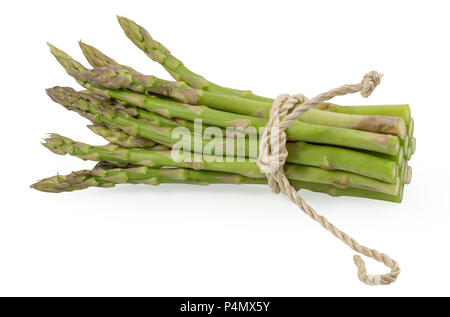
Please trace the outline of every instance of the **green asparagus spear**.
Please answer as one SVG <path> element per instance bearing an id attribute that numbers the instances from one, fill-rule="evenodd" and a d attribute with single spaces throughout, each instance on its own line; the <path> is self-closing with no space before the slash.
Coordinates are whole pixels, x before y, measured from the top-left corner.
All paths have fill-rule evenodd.
<path id="1" fill-rule="evenodd" d="M 254 161 L 250 159 L 232 160 L 224 160 L 220 157 L 204 155 L 200 157 L 188 152 L 178 151 L 178 157 L 174 156 L 174 152 L 163 152 L 141 149 L 130 149 L 122 148 L 116 145 L 94 146 L 79 142 L 75 142 L 68 138 L 55 134 L 51 134 L 45 141 L 43 145 L 56 154 L 64 155 L 69 154 L 87 160 L 137 164 L 152 167 L 159 167 L 166 166 L 181 167 L 235 173 L 250 177 L 261 178 L 266 177 L 262 174 Z M 384 182 L 360 175 L 347 172 L 334 170 L 330 171 L 314 167 L 292 164 L 285 164 L 285 171 L 288 179 L 333 185 L 339 188 L 353 187 L 376 191 L 392 195 L 397 195 L 401 185 L 398 177 L 394 184 Z"/>
<path id="2" fill-rule="evenodd" d="M 202 119 L 203 123 L 220 127 L 233 127 L 241 129 L 245 129 L 249 127 L 260 128 L 265 128 L 267 120 L 260 118 L 245 116 L 212 109 L 205 106 L 194 106 L 186 104 L 182 104 L 152 96 L 147 96 L 126 91 L 118 90 L 100 89 L 98 86 L 92 85 L 86 77 L 87 71 L 81 64 L 75 61 L 68 55 L 49 44 L 52 52 L 59 62 L 66 70 L 68 74 L 76 78 L 78 82 L 85 86 L 85 87 L 109 98 L 113 98 L 163 115 L 167 117 L 175 117 L 188 120 Z M 350 129 L 339 128 L 308 124 L 303 122 L 296 121 L 286 130 L 286 134 L 289 140 L 300 141 L 305 141 L 357 148 L 393 155 L 397 154 L 399 150 L 399 139 L 394 136 L 367 132 Z M 118 76 L 114 83 L 109 80 L 109 84 L 119 85 L 123 81 L 128 81 L 129 78 L 122 76 Z"/>
<path id="3" fill-rule="evenodd" d="M 148 56 L 162 65 L 176 80 L 185 82 L 192 87 L 214 92 L 238 96 L 252 100 L 267 101 L 268 98 L 261 97 L 254 94 L 248 90 L 244 91 L 222 87 L 210 82 L 201 76 L 187 69 L 180 60 L 171 55 L 170 51 L 161 44 L 153 39 L 147 31 L 130 20 L 123 17 L 118 17 L 118 20 L 125 33 L 133 42 L 137 46 Z"/>
<path id="4" fill-rule="evenodd" d="M 411 143 L 411 155 L 415 153 L 416 149 L 416 139 L 417 138 L 413 137 L 411 139 L 410 145 Z"/>
<path id="5" fill-rule="evenodd" d="M 144 109 L 133 106 L 127 106 L 125 103 L 116 101 L 103 99 L 102 104 L 114 109 L 124 109 L 127 114 L 132 116 L 137 119 L 143 120 L 154 126 L 175 128 L 178 127 L 185 127 L 193 132 L 195 128 L 194 122 L 187 120 L 177 118 L 173 118 L 169 119 L 155 112 L 148 111 Z M 201 127 L 203 131 L 212 126 L 204 124 Z M 87 93 L 92 94 L 92 91 L 86 90 L 81 93 Z M 93 98 L 97 99 L 101 96 L 93 94 Z M 62 89 L 68 89 L 75 93 L 73 89 L 67 87 Z M 225 134 L 225 130 L 221 128 L 224 136 Z"/>
<path id="6" fill-rule="evenodd" d="M 94 95 L 79 93 L 70 88 L 55 87 L 47 90 L 50 97 L 70 110 L 74 110 L 95 122 L 121 129 L 131 136 L 150 139 L 171 146 L 176 143 L 180 143 L 178 138 L 171 137 L 173 131 L 171 127 L 162 128 L 156 127 L 149 123 L 134 118 L 131 114 L 132 109 L 122 108 L 118 105 L 106 107 L 105 99 Z M 392 183 L 396 181 L 397 169 L 397 164 L 393 161 L 364 153 L 343 148 L 297 142 L 288 142 L 286 146 L 289 154 L 286 162 L 319 167 L 326 169 L 339 169 L 371 177 Z M 214 139 L 216 147 L 212 153 L 216 153 L 216 149 L 222 149 L 222 153 L 256 158 L 259 151 L 258 140 L 253 143 L 254 148 L 250 148 L 250 139 L 239 142 L 235 139 Z M 211 141 L 204 139 L 199 140 L 192 132 L 186 142 L 191 141 L 187 146 L 194 152 L 203 153 Z M 117 143 L 108 139 L 112 143 Z"/>
<path id="7" fill-rule="evenodd" d="M 264 184 L 268 182 L 263 178 L 252 178 L 237 174 L 209 171 L 201 171 L 189 169 L 177 168 L 150 168 L 146 166 L 130 165 L 123 167 L 110 166 L 103 164 L 91 170 L 85 170 L 74 172 L 66 176 L 59 175 L 44 179 L 30 186 L 41 191 L 58 193 L 84 189 L 90 187 L 113 187 L 117 184 L 126 184 L 124 183 L 156 185 L 163 183 L 181 183 L 205 185 L 212 184 Z"/>
<path id="8" fill-rule="evenodd" d="M 412 137 L 409 141 L 406 156 L 406 160 L 410 160 L 412 155 L 415 153 L 416 147 L 416 138 L 414 137 Z"/>
<path id="9" fill-rule="evenodd" d="M 215 106 L 222 107 L 228 104 L 237 104 L 237 107 L 233 107 L 228 109 L 220 108 L 219 109 L 233 112 L 236 111 L 248 111 L 246 112 L 236 112 L 241 114 L 262 116 L 267 118 L 273 99 L 255 95 L 249 91 L 243 91 L 226 88 L 213 84 L 205 79 L 201 76 L 192 72 L 185 67 L 181 61 L 171 55 L 170 51 L 160 43 L 154 40 L 146 30 L 129 19 L 122 17 L 117 17 L 122 28 L 129 39 L 149 57 L 160 64 L 178 81 L 183 81 L 193 88 L 204 90 L 206 94 L 211 93 L 226 95 L 225 99 L 213 94 L 209 96 L 198 96 L 200 103 L 214 108 Z M 349 128 L 354 126 L 349 126 L 354 120 L 358 122 L 354 127 L 364 129 L 371 129 L 367 131 L 379 132 L 388 131 L 402 138 L 404 134 L 404 124 L 397 119 L 386 119 L 388 123 L 384 123 L 384 118 L 363 118 L 366 120 L 359 120 L 355 118 L 348 117 L 344 117 L 345 119 L 337 126 Z M 328 108 L 324 105 L 327 110 L 332 110 L 338 113 L 347 114 L 363 114 L 371 116 L 386 116 L 403 117 L 406 123 L 409 123 L 410 115 L 409 108 L 406 104 L 399 107 L 395 106 L 374 106 L 374 108 L 356 109 L 350 107 L 333 105 L 333 107 Z M 316 123 L 314 120 L 320 119 L 322 125 L 326 125 L 322 122 L 326 121 L 327 117 L 316 109 L 310 112 L 309 116 L 304 115 L 299 119 L 309 123 Z M 110 66 L 114 63 L 97 63 L 95 67 L 106 66 Z M 233 96 L 249 99 L 248 103 L 242 101 L 237 103 L 238 98 L 233 98 Z M 333 124 L 337 124 L 339 117 L 331 118 Z M 94 52 L 100 55 L 110 59 L 105 55 L 96 50 Z M 378 122 L 380 130 L 375 129 Z M 396 122 L 400 125 L 397 129 Z M 401 110 L 395 108 L 406 108 Z M 212 104 L 207 103 L 210 100 Z M 257 101 L 253 104 L 251 101 Z"/>
<path id="10" fill-rule="evenodd" d="M 404 173 L 405 171 L 404 180 L 404 184 L 410 184 L 412 177 L 412 167 L 408 165 L 408 167 L 407 165 L 405 169 Z"/>
<path id="11" fill-rule="evenodd" d="M 355 106 L 342 106 L 330 103 L 325 103 L 318 106 L 317 109 L 333 112 L 346 114 L 357 115 L 379 115 L 386 116 L 399 117 L 403 118 L 407 128 L 409 129 L 411 122 L 411 113 L 409 105 L 405 104 L 395 105 L 377 105 Z"/>
<path id="12" fill-rule="evenodd" d="M 340 127 L 356 127 L 359 125 L 363 127 L 368 127 L 369 131 L 381 132 L 384 133 L 398 135 L 403 139 L 406 129 L 404 122 L 408 128 L 408 136 L 412 138 L 413 124 L 408 105 L 365 106 L 357 106 L 357 110 L 354 106 L 340 106 L 329 103 L 325 103 L 314 109 L 310 110 L 304 114 L 302 120 L 306 122 L 325 125 L 337 125 Z M 128 66 L 119 64 L 113 59 L 109 57 L 94 47 L 84 43 L 79 42 L 81 48 L 89 63 L 95 68 L 114 66 L 120 66 L 132 72 L 138 72 Z M 330 114 L 325 114 L 318 109 L 344 114 L 349 114 L 349 116 L 337 117 Z M 272 103 L 273 99 L 265 98 L 265 101 Z M 381 115 L 383 120 L 380 122 L 376 122 Z M 385 118 L 385 116 L 389 116 L 394 118 Z"/>
<path id="13" fill-rule="evenodd" d="M 151 168 L 144 166 L 134 166 L 130 165 L 122 167 L 107 164 L 97 165 L 93 170 L 84 170 L 73 172 L 68 175 L 58 175 L 41 180 L 30 186 L 34 189 L 45 192 L 59 193 L 85 189 L 91 187 L 98 187 L 107 188 L 126 183 L 133 184 L 141 184 L 156 185 L 164 183 L 176 183 L 205 185 L 212 184 L 267 184 L 266 178 L 252 178 L 237 174 L 208 171 L 201 171 L 179 168 L 169 168 L 161 169 Z M 292 185 L 297 189 L 301 188 L 326 193 L 333 196 L 352 196 L 384 200 L 396 202 L 400 202 L 402 191 L 395 196 L 367 190 L 354 188 L 337 188 L 331 185 L 296 181 L 291 181 Z"/>
<path id="14" fill-rule="evenodd" d="M 411 138 L 413 137 L 414 127 L 414 121 L 412 117 L 411 117 L 408 128 L 408 137 Z"/>
<path id="15" fill-rule="evenodd" d="M 408 155 L 408 149 L 410 145 L 410 139 L 411 138 L 407 137 L 403 140 L 402 140 L 400 144 L 403 149 L 405 157 L 406 157 L 408 161 L 409 160 Z"/>
<path id="16" fill-rule="evenodd" d="M 129 135 L 116 128 L 109 126 L 97 124 L 92 125 L 88 125 L 88 128 L 96 134 L 101 136 L 111 143 L 118 145 L 125 148 L 151 148 L 155 146 L 156 142 L 148 139 Z"/>
<path id="17" fill-rule="evenodd" d="M 177 130 L 181 135 L 174 137 L 174 127 L 164 127 L 154 126 L 151 121 L 137 119 L 143 111 L 137 111 L 133 108 L 126 108 L 120 105 L 114 105 L 107 106 L 105 99 L 99 96 L 91 94 L 79 93 L 71 88 L 65 87 L 54 87 L 47 90 L 47 94 L 56 102 L 71 110 L 75 111 L 88 118 L 93 122 L 105 124 L 121 130 L 129 135 L 156 141 L 159 143 L 170 146 L 176 145 L 185 149 L 196 150 L 201 154 L 206 147 L 211 148 L 211 154 L 221 155 L 216 151 L 219 151 L 227 156 L 246 156 L 256 158 L 258 145 L 256 137 L 254 138 L 255 144 L 255 152 L 249 150 L 250 139 L 244 139 L 240 142 L 236 142 L 234 138 L 218 138 L 211 140 L 206 138 L 196 137 L 189 129 Z"/>
<path id="18" fill-rule="evenodd" d="M 110 89 L 128 89 L 138 93 L 163 95 L 184 103 L 196 105 L 204 105 L 214 109 L 245 115 L 263 118 L 268 118 L 272 104 L 268 102 L 256 101 L 223 94 L 213 93 L 199 89 L 195 89 L 179 82 L 170 82 L 151 76 L 147 76 L 140 73 L 132 72 L 117 64 L 113 66 L 98 68 L 83 73 L 83 77 L 89 82 L 95 85 Z M 403 119 L 399 117 L 381 116 L 366 116 L 342 114 L 315 109 L 311 109 L 298 119 L 302 122 L 337 127 L 354 129 L 395 135 L 402 139 L 406 136 L 407 131 Z"/>
<path id="19" fill-rule="evenodd" d="M 265 127 L 267 123 L 267 119 L 258 118 L 230 113 L 209 108 L 205 106 L 193 106 L 162 99 L 152 96 L 147 96 L 126 91 L 114 90 L 97 89 L 93 87 L 98 94 L 102 93 L 106 96 L 120 100 L 136 106 L 141 107 L 150 111 L 156 111 L 169 117 L 180 117 L 187 120 L 201 119 L 205 123 L 213 126 L 226 127 L 232 127 L 244 131 L 250 127 L 262 131 Z M 397 155 L 399 150 L 399 139 L 394 136 L 342 128 L 331 127 L 306 123 L 298 121 L 292 124 L 286 131 L 286 135 L 289 141 L 303 141 L 349 147 L 383 153 L 393 155 Z"/>
<path id="20" fill-rule="evenodd" d="M 399 203 L 402 201 L 404 191 L 404 187 L 405 186 L 401 185 L 397 195 L 390 195 L 383 193 L 357 188 L 337 188 L 331 185 L 314 183 L 299 183 L 296 181 L 292 181 L 292 185 L 296 188 L 304 188 L 312 191 L 324 193 L 334 197 L 345 196 L 360 197 L 372 199 L 382 200 Z"/>

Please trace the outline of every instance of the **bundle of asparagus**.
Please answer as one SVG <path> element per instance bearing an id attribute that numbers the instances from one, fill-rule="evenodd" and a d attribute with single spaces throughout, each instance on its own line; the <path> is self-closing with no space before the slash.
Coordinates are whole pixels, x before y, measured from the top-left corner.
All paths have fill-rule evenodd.
<path id="1" fill-rule="evenodd" d="M 267 184 L 265 174 L 260 171 L 255 161 L 259 152 L 258 138 L 266 127 L 273 99 L 255 95 L 251 91 L 226 88 L 210 82 L 187 68 L 160 43 L 154 40 L 145 29 L 128 19 L 119 16 L 119 23 L 131 41 L 153 60 L 162 65 L 176 81 L 171 81 L 143 74 L 128 66 L 120 64 L 94 47 L 80 42 L 80 48 L 93 69 L 88 69 L 64 52 L 49 44 L 52 53 L 64 68 L 85 90 L 79 91 L 66 87 L 55 87 L 46 90 L 52 100 L 88 119 L 92 124 L 87 127 L 107 140 L 109 145 L 93 146 L 52 133 L 43 144 L 54 153 L 62 155 L 68 154 L 82 159 L 100 162 L 91 170 L 77 171 L 65 176 L 58 175 L 39 181 L 31 186 L 35 189 L 48 192 L 63 192 L 95 187 L 111 187 L 122 183 L 155 185 L 163 183 L 216 184 Z M 412 169 L 407 162 L 415 151 L 416 141 L 413 135 L 414 124 L 408 105 L 347 106 L 325 103 L 306 112 L 286 130 L 288 156 L 284 171 L 294 187 L 326 193 L 333 196 L 351 196 L 401 202 L 404 186 L 410 182 Z"/>

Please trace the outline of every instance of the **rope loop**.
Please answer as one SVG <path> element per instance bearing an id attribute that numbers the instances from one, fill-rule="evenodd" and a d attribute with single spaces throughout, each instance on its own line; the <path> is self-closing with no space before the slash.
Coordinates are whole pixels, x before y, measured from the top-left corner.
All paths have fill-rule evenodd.
<path id="1" fill-rule="evenodd" d="M 353 250 L 384 264 L 392 270 L 384 275 L 368 275 L 363 261 L 359 255 L 354 255 L 354 262 L 357 267 L 357 274 L 359 279 L 367 285 L 386 285 L 395 281 L 400 272 L 398 263 L 385 254 L 361 245 L 355 240 L 329 222 L 326 218 L 320 215 L 300 197 L 295 189 L 290 185 L 283 168 L 288 153 L 286 149 L 286 137 L 285 130 L 305 112 L 314 107 L 337 96 L 360 92 L 363 97 L 367 98 L 380 83 L 382 75 L 375 71 L 365 74 L 360 84 L 344 85 L 320 94 L 310 100 L 302 94 L 291 95 L 287 94 L 280 95 L 274 100 L 270 113 L 270 117 L 260 141 L 260 153 L 257 160 L 257 164 L 261 171 L 265 173 L 270 187 L 274 193 L 284 193 L 303 211 Z"/>

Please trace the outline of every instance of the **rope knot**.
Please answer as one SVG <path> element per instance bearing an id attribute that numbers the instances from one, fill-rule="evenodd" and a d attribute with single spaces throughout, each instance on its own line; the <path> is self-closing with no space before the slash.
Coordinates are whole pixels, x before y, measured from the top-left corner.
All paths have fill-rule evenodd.
<path id="1" fill-rule="evenodd" d="M 369 97 L 370 95 L 374 90 L 380 83 L 383 76 L 383 74 L 381 74 L 375 71 L 372 71 L 366 74 L 365 74 L 361 82 L 361 95 L 365 98 Z"/>
<path id="2" fill-rule="evenodd" d="M 285 130 L 305 112 L 314 107 L 334 97 L 350 93 L 361 92 L 362 97 L 368 97 L 380 82 L 382 75 L 374 71 L 365 74 L 360 84 L 345 85 L 318 95 L 311 100 L 301 94 L 293 95 L 284 94 L 280 95 L 274 100 L 270 113 L 270 117 L 260 141 L 260 151 L 256 162 L 261 171 L 265 173 L 268 180 L 268 184 L 275 193 L 283 192 L 303 211 L 355 251 L 381 262 L 391 269 L 389 273 L 382 275 L 371 275 L 367 274 L 364 262 L 358 255 L 353 258 L 357 268 L 358 276 L 361 281 L 369 285 L 386 285 L 395 281 L 400 271 L 397 263 L 386 255 L 375 250 L 363 246 L 330 223 L 325 217 L 321 216 L 299 196 L 295 188 L 291 186 L 283 168 L 288 154 L 286 147 L 286 135 Z"/>
<path id="3" fill-rule="evenodd" d="M 309 100 L 302 94 L 293 95 L 281 94 L 274 101 L 271 109 L 270 118 L 260 142 L 260 154 L 257 161 L 257 164 L 260 170 L 268 174 L 274 173 L 284 165 L 288 153 L 285 146 L 286 142 L 286 136 L 285 131 L 292 121 L 290 119 L 293 109 Z"/>

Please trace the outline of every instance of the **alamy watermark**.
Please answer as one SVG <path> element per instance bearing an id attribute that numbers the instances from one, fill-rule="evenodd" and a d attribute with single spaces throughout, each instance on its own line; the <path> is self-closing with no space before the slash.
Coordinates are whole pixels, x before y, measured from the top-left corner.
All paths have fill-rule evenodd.
<path id="1" fill-rule="evenodd" d="M 233 162 L 256 161 L 259 153 L 259 149 L 260 139 L 265 130 L 265 126 L 260 128 L 250 127 L 244 129 L 231 127 L 221 128 L 207 125 L 203 125 L 202 119 L 194 119 L 194 131 L 182 126 L 172 129 L 171 139 L 178 141 L 172 145 L 171 155 L 172 159 L 177 162 L 190 162 L 194 161 L 215 162 Z M 278 137 L 275 137 L 270 145 L 273 155 L 278 156 Z M 277 129 L 273 129 L 272 134 L 278 136 L 279 130 Z"/>

